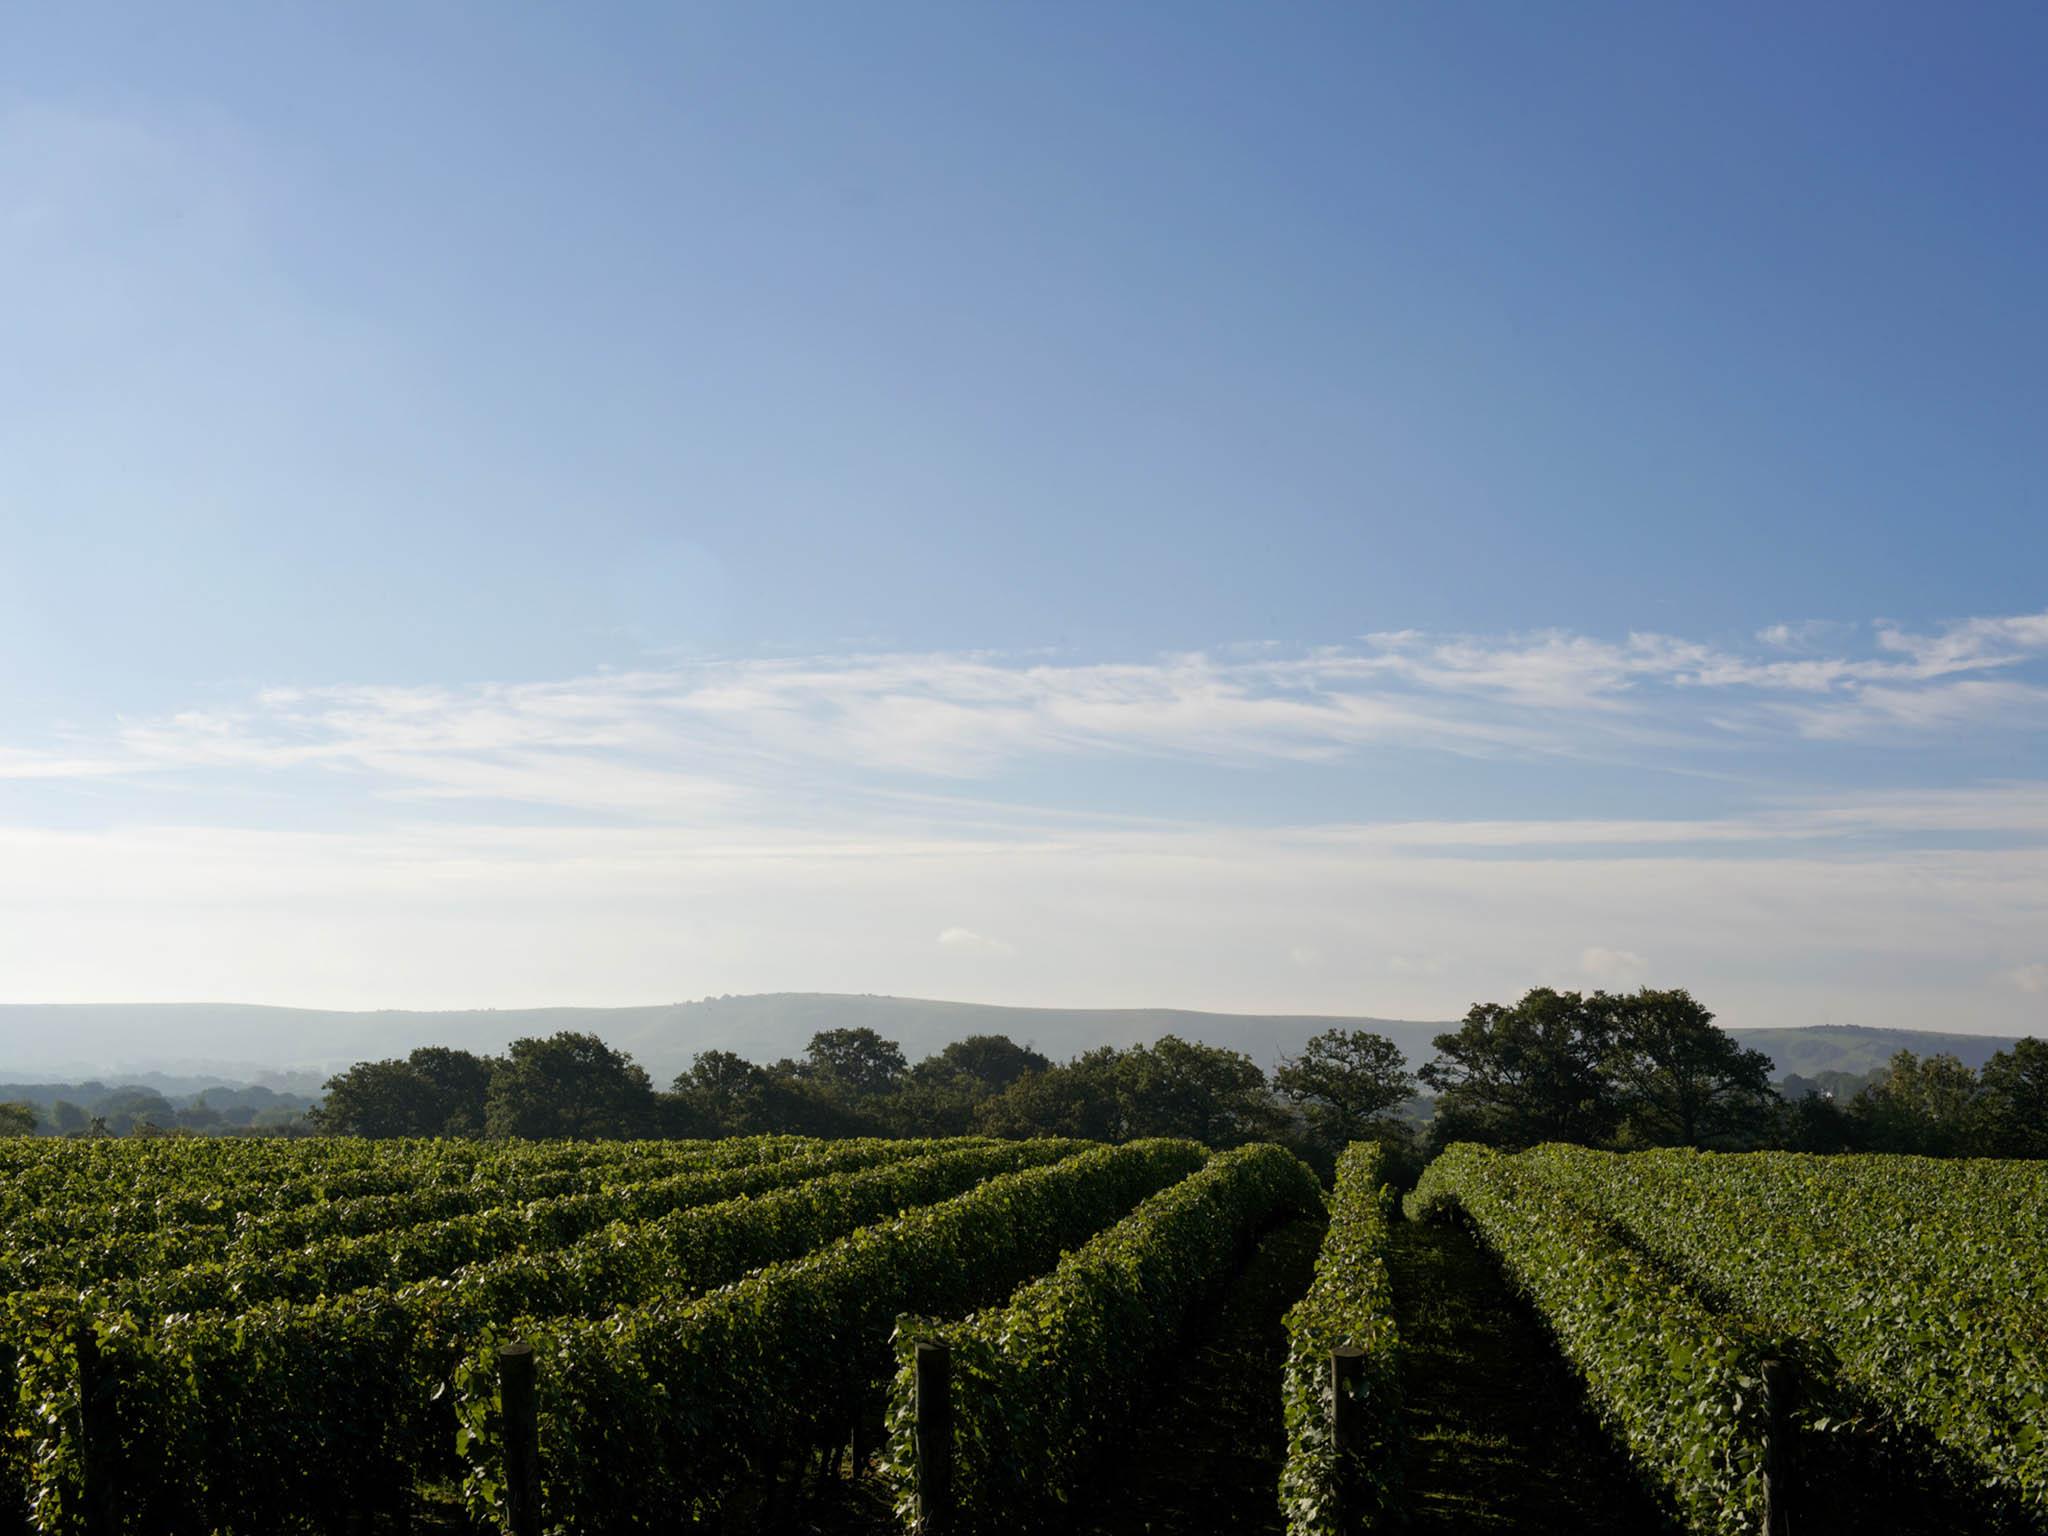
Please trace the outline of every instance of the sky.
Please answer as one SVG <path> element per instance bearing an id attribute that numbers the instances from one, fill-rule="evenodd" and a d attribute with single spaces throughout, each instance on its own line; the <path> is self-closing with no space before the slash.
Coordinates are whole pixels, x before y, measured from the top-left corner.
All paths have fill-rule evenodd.
<path id="1" fill-rule="evenodd" d="M 0 1001 L 237 1001 L 359 1008 L 641 1003 L 762 990 L 883 992 L 1011 1003 L 1448 1017 L 1531 986 L 1688 986 L 1731 1025 L 1855 1023 L 2026 1033 L 2048 1014 L 2048 180 L 2048 13 L 2025 5 L 1328 6 L 1317 4 L 367 4 L 11 7 L 0 13 Z"/>

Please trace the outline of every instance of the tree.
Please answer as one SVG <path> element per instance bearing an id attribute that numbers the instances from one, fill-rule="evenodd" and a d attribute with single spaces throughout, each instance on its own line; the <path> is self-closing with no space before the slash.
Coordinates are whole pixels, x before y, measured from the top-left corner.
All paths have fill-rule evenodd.
<path id="1" fill-rule="evenodd" d="M 175 1124 L 176 1112 L 167 1100 L 154 1090 L 140 1087 L 125 1087 L 112 1090 L 92 1107 L 95 1120 L 102 1123 L 106 1132 L 116 1136 L 128 1136 L 141 1124 L 163 1129 Z"/>
<path id="2" fill-rule="evenodd" d="M 407 1058 L 407 1066 L 428 1087 L 435 1130 L 423 1133 L 450 1136 L 477 1136 L 483 1134 L 489 1085 L 498 1061 L 466 1051 L 438 1046 L 416 1048 Z"/>
<path id="3" fill-rule="evenodd" d="M 1067 1064 L 1025 1074 L 977 1107 L 976 1119 L 984 1133 L 1006 1138 L 1071 1137 L 1104 1141 L 1123 1140 L 1124 1122 L 1117 1091 L 1116 1064 L 1120 1054 L 1114 1047 L 1100 1047 Z"/>
<path id="4" fill-rule="evenodd" d="M 1119 1139 L 1158 1136 L 1185 1137 L 1219 1149 L 1269 1137 L 1278 1130 L 1279 1120 L 1263 1071 L 1244 1053 L 1188 1041 L 1169 1033 L 1150 1046 L 1132 1047 L 1115 1062 L 1115 1084 L 1122 1122 Z"/>
<path id="5" fill-rule="evenodd" d="M 1964 1155 L 1978 1147 L 1985 1132 L 1986 1108 L 1977 1075 L 1955 1055 L 1940 1052 L 1923 1059 L 1904 1049 L 1893 1056 L 1886 1077 L 1859 1094 L 1849 1110 L 1859 1126 L 1861 1141 L 1872 1151 L 1944 1156 Z"/>
<path id="6" fill-rule="evenodd" d="M 408 1058 L 358 1063 L 326 1084 L 324 1102 L 313 1114 L 315 1124 L 328 1133 L 383 1138 L 413 1136 L 473 1136 L 483 1134 L 489 1082 L 498 1063 L 461 1050 L 430 1046 L 414 1050 Z"/>
<path id="7" fill-rule="evenodd" d="M 1655 991 L 1646 987 L 1631 995 L 1596 994 L 1587 1006 L 1602 1013 L 1606 1046 L 1601 1065 L 1612 1086 L 1626 1141 L 1636 1145 L 1702 1147 L 1743 1143 L 1759 1131 L 1772 1105 L 1771 1060 L 1765 1053 L 1744 1047 L 1713 1023 L 1713 1014 L 1682 989 Z"/>
<path id="8" fill-rule="evenodd" d="M 811 1037 L 803 1067 L 807 1075 L 854 1098 L 871 1098 L 893 1090 L 907 1068 L 901 1047 L 867 1026 L 820 1031 Z"/>
<path id="9" fill-rule="evenodd" d="M 52 1105 L 54 1129 L 58 1134 L 68 1136 L 82 1134 L 88 1127 L 89 1119 L 83 1107 L 69 1100 L 59 1099 Z"/>
<path id="10" fill-rule="evenodd" d="M 1433 1136 L 1438 1143 L 1464 1138 L 1514 1148 L 1552 1140 L 1597 1144 L 1610 1134 L 1617 1116 L 1614 1096 L 1602 1066 L 1607 1047 L 1605 1016 L 1578 993 L 1536 987 L 1514 1005 L 1475 1004 L 1459 1031 L 1435 1037 L 1436 1056 L 1417 1076 L 1440 1094 Z"/>
<path id="11" fill-rule="evenodd" d="M 1386 1149 L 1399 1178 L 1405 1177 L 1413 1143 L 1413 1128 L 1394 1119 L 1392 1112 L 1414 1095 L 1416 1080 L 1398 1046 L 1384 1037 L 1365 1030 L 1329 1030 L 1310 1039 L 1299 1057 L 1284 1059 L 1274 1076 L 1274 1088 L 1301 1114 L 1301 1129 L 1290 1140 L 1298 1142 L 1300 1154 L 1327 1179 L 1333 1175 L 1337 1158 L 1354 1140 L 1376 1140 Z"/>
<path id="12" fill-rule="evenodd" d="M 730 1051 L 712 1050 L 695 1054 L 690 1069 L 675 1079 L 672 1090 L 722 1135 L 760 1134 L 768 1092 L 764 1072 L 758 1065 Z"/>
<path id="13" fill-rule="evenodd" d="M 2032 1036 L 2016 1041 L 2011 1050 L 1997 1052 L 1980 1072 L 1988 1150 L 2001 1157 L 2048 1158 L 2048 1043 Z"/>
<path id="14" fill-rule="evenodd" d="M 989 1093 L 1000 1092 L 1029 1072 L 1046 1070 L 1050 1065 L 1049 1059 L 1031 1047 L 1020 1046 L 1004 1034 L 970 1036 L 946 1046 L 919 1066 L 936 1064 L 973 1081 Z"/>
<path id="15" fill-rule="evenodd" d="M 906 1135 L 960 1135 L 971 1131 L 978 1107 L 1032 1072 L 1044 1072 L 1051 1064 L 1046 1057 L 1001 1035 L 977 1035 L 951 1044 L 914 1065 L 901 1078 L 885 1111 L 892 1129 Z"/>
<path id="16" fill-rule="evenodd" d="M 326 1082 L 322 1104 L 313 1112 L 317 1124 L 328 1134 L 383 1138 L 438 1135 L 444 1110 L 443 1095 L 406 1060 L 362 1061 Z"/>
<path id="17" fill-rule="evenodd" d="M 1285 1059 L 1273 1078 L 1279 1094 L 1303 1108 L 1337 1148 L 1368 1136 L 1373 1125 L 1414 1094 L 1416 1081 L 1399 1047 L 1387 1038 L 1369 1031 L 1331 1029 L 1310 1039 L 1299 1057 Z"/>
<path id="18" fill-rule="evenodd" d="M 564 1031 L 548 1037 L 514 1040 L 502 1067 L 493 1074 L 487 1096 L 485 1132 L 494 1137 L 589 1139 L 635 1137 L 651 1131 L 657 1113 L 652 1085 L 644 1069 L 593 1034 Z"/>
<path id="19" fill-rule="evenodd" d="M 1782 1104 L 1778 1113 L 1777 1142 L 1785 1150 L 1812 1153 L 1835 1154 L 1857 1150 L 1859 1127 L 1834 1096 L 1819 1091 L 1792 1096 Z"/>
<path id="20" fill-rule="evenodd" d="M 200 1133 L 217 1130 L 224 1121 L 220 1111 L 209 1105 L 202 1094 L 194 1103 L 178 1110 L 176 1114 L 177 1129 Z"/>
<path id="21" fill-rule="evenodd" d="M 38 1122 L 34 1106 L 24 1101 L 0 1101 L 0 1137 L 32 1136 L 36 1130 Z"/>

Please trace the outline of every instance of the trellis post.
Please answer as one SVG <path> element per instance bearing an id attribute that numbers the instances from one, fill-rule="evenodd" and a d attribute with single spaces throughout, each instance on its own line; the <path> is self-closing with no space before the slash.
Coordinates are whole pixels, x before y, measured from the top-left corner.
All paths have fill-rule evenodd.
<path id="1" fill-rule="evenodd" d="M 109 1382 L 102 1366 L 95 1327 L 90 1317 L 80 1317 L 75 1325 L 74 1337 L 79 1393 L 84 1526 L 87 1536 L 115 1536 L 120 1506 L 116 1453 L 118 1429 L 113 1416 Z"/>
<path id="2" fill-rule="evenodd" d="M 951 1536 L 953 1521 L 953 1437 L 950 1352 L 946 1346 L 921 1342 L 914 1347 L 914 1398 L 918 1509 L 917 1536 Z"/>
<path id="3" fill-rule="evenodd" d="M 1790 1536 L 1793 1493 L 1792 1438 L 1791 1410 L 1796 1385 L 1792 1363 L 1776 1358 L 1763 1360 L 1761 1367 L 1763 1407 L 1765 1420 L 1763 1536 Z"/>
<path id="4" fill-rule="evenodd" d="M 1364 1349 L 1346 1344 L 1332 1350 L 1329 1358 L 1330 1432 L 1336 1462 L 1335 1471 L 1339 1521 L 1349 1523 L 1356 1520 L 1356 1458 L 1363 1448 L 1362 1397 L 1365 1357 Z"/>
<path id="5" fill-rule="evenodd" d="M 505 1434 L 505 1474 L 509 1536 L 541 1536 L 541 1510 L 534 1352 L 530 1344 L 515 1342 L 499 1347 L 500 1395 Z"/>

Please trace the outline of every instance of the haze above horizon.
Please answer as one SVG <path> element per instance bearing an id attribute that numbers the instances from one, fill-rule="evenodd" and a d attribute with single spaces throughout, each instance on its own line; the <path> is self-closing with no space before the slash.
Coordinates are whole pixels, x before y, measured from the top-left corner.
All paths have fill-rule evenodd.
<path id="1" fill-rule="evenodd" d="M 1016 1004 L 1445 1018 L 1533 986 L 1687 985 L 1733 1026 L 1852 1023 L 2021 1035 L 2048 1004 L 2048 616 L 2043 497 L 2048 13 L 1825 4 L 1759 18 L 1703 6 L 1468 11 L 887 5 L 673 9 L 40 7 L 0 28 L 0 1002 L 225 1001 L 346 1009 L 628 1004 L 726 993 L 871 992 Z"/>

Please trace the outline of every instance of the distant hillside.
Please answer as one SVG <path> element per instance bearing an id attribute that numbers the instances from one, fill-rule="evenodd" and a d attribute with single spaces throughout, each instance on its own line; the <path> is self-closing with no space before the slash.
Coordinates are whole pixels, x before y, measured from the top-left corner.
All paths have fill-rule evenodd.
<path id="1" fill-rule="evenodd" d="M 497 1052 L 515 1037 L 586 1030 L 631 1053 L 664 1085 L 703 1050 L 724 1048 L 761 1061 L 801 1054 L 812 1034 L 824 1029 L 867 1026 L 897 1040 L 913 1060 L 973 1033 L 1006 1033 L 1060 1060 L 1101 1044 L 1130 1045 L 1169 1033 L 1246 1052 L 1268 1068 L 1321 1029 L 1364 1027 L 1385 1033 L 1418 1061 L 1427 1058 L 1430 1040 L 1445 1024 L 1343 1017 L 1239 1015 L 1166 1010 L 1104 1010 L 1023 1008 L 862 995 L 766 993 L 646 1007 L 507 1010 L 349 1012 L 218 1004 L 0 1005 L 0 1075 L 134 1080 L 142 1073 L 172 1073 L 215 1081 L 270 1081 L 279 1087 L 356 1061 L 402 1055 L 423 1043 Z"/>
<path id="2" fill-rule="evenodd" d="M 788 993 L 721 997 L 680 1004 L 617 1008 L 348 1012 L 220 1004 L 0 1005 L 0 1077 L 140 1081 L 144 1074 L 174 1074 L 192 1081 L 259 1083 L 302 1091 L 351 1062 L 402 1055 L 425 1043 L 496 1052 L 514 1038 L 566 1030 L 588 1031 L 633 1054 L 663 1086 L 705 1049 L 725 1049 L 762 1061 L 801 1054 L 811 1035 L 823 1029 L 867 1026 L 899 1042 L 913 1061 L 971 1033 L 1003 1033 L 1061 1060 L 1102 1044 L 1126 1046 L 1171 1034 L 1245 1052 L 1269 1069 L 1320 1030 L 1359 1027 L 1387 1035 L 1418 1065 L 1430 1057 L 1432 1038 L 1454 1024 L 1342 1016 L 1229 1014 L 1162 1009 L 1113 1010 L 1026 1008 L 865 995 Z M 1973 1067 L 2010 1042 L 2000 1037 L 1844 1026 L 1736 1031 L 1745 1042 L 1771 1054 L 1779 1073 L 1864 1072 L 1898 1051 L 1953 1051 Z"/>
<path id="3" fill-rule="evenodd" d="M 1365 1028 L 1389 1036 L 1417 1061 L 1427 1059 L 1430 1040 L 1448 1026 L 1440 1023 L 1313 1015 L 1245 1015 L 1162 1009 L 1116 1010 L 1025 1008 L 879 996 L 827 994 L 767 994 L 707 999 L 678 1007 L 665 1019 L 650 1021 L 634 1039 L 620 1038 L 642 1061 L 673 1060 L 680 1071 L 694 1052 L 715 1045 L 760 1060 L 800 1054 L 813 1033 L 830 1028 L 869 1027 L 900 1043 L 913 1061 L 967 1035 L 1001 1033 L 1061 1061 L 1101 1045 L 1130 1046 L 1168 1034 L 1245 1052 L 1269 1069 L 1316 1033 L 1331 1028 Z"/>
<path id="4" fill-rule="evenodd" d="M 1949 1053 L 1959 1057 L 1967 1067 L 1980 1068 L 1993 1054 L 2014 1044 L 2010 1037 L 1840 1025 L 1795 1028 L 1733 1030 L 1743 1043 L 1771 1055 L 1780 1074 L 1793 1073 L 1810 1076 L 1827 1069 L 1859 1074 L 1884 1065 L 1896 1051 L 1909 1050 L 1918 1055 Z"/>

